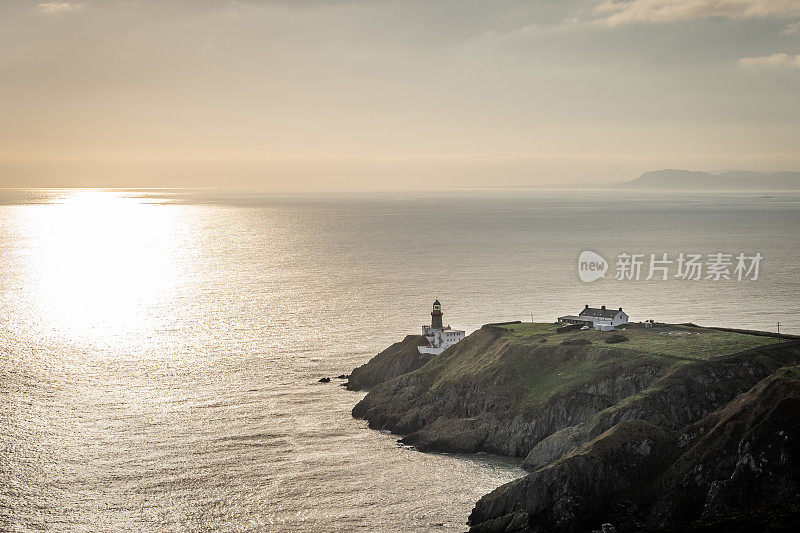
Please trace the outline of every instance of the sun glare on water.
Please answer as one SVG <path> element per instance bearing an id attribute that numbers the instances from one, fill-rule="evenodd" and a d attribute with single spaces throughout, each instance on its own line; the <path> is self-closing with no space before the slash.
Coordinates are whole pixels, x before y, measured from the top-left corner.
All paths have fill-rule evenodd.
<path id="1" fill-rule="evenodd" d="M 178 272 L 174 253 L 180 234 L 180 220 L 171 209 L 159 203 L 124 192 L 93 190 L 58 194 L 47 205 L 28 206 L 20 213 L 19 230 L 25 235 L 27 244 L 21 252 L 31 317 L 43 332 L 74 341 L 103 342 L 115 337 L 145 335 L 159 317 L 155 310 L 170 294 L 177 284 Z"/>

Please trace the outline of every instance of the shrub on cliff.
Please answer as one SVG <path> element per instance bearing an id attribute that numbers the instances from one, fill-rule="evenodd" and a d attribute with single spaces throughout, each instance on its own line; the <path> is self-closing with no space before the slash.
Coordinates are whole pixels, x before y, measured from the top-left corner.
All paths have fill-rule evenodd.
<path id="1" fill-rule="evenodd" d="M 587 339 L 581 338 L 575 339 L 569 339 L 561 342 L 560 345 L 565 346 L 571 346 L 590 345 L 591 341 Z"/>

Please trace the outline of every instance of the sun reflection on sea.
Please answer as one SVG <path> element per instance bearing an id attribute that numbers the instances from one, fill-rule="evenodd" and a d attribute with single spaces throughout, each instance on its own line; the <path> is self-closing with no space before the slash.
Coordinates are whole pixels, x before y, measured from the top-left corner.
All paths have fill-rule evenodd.
<path id="1" fill-rule="evenodd" d="M 174 260 L 174 250 L 182 237 L 180 211 L 165 208 L 161 203 L 119 191 L 88 190 L 64 192 L 53 196 L 49 204 L 33 206 L 16 212 L 22 220 L 17 221 L 28 245 L 19 252 L 26 280 L 23 290 L 28 294 L 28 305 L 39 322 L 37 330 L 76 342 L 102 343 L 114 339 L 146 335 L 159 317 L 153 311 L 175 288 L 179 280 L 179 267 Z"/>

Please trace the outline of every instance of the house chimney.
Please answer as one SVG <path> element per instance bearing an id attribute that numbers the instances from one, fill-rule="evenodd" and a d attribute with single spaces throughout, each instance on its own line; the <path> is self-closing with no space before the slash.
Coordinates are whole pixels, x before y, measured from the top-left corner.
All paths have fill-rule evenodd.
<path id="1" fill-rule="evenodd" d="M 606 308 L 605 304 L 604 306 L 603 304 L 601 307 L 602 310 L 605 310 Z"/>
<path id="2" fill-rule="evenodd" d="M 588 309 L 589 307 L 589 306 L 587 303 L 585 306 L 585 309 Z"/>
<path id="3" fill-rule="evenodd" d="M 623 309 L 622 307 L 619 307 L 619 308 L 620 313 Z"/>

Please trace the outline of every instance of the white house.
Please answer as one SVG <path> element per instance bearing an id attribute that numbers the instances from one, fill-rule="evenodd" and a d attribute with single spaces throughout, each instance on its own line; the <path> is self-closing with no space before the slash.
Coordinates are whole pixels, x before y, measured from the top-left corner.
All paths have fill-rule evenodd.
<path id="1" fill-rule="evenodd" d="M 441 303 L 437 300 L 433 304 L 433 309 L 431 313 L 431 324 L 422 326 L 422 334 L 426 337 L 427 345 L 418 346 L 419 353 L 428 354 L 439 354 L 447 348 L 459 342 L 465 338 L 465 331 L 461 330 L 455 330 L 447 326 L 442 326 L 442 316 Z"/>
<path id="2" fill-rule="evenodd" d="M 628 324 L 628 316 L 621 307 L 617 310 L 607 309 L 605 305 L 598 308 L 589 308 L 588 303 L 578 315 L 568 315 L 557 318 L 558 322 L 564 324 L 583 324 L 602 331 L 609 331 L 614 330 L 618 325 Z"/>

